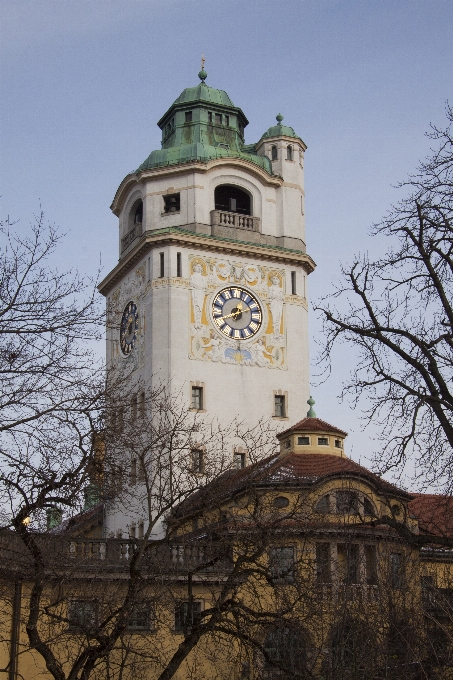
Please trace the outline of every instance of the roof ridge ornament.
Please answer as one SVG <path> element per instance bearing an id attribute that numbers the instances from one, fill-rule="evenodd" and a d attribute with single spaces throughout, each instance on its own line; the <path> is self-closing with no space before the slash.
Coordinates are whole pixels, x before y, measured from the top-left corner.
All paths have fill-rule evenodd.
<path id="1" fill-rule="evenodd" d="M 202 54 L 201 63 L 201 69 L 198 74 L 198 76 L 202 82 L 202 84 L 206 84 L 203 82 L 205 81 L 207 77 L 207 73 L 204 68 L 204 65 L 206 60 L 204 56 L 204 54 Z"/>
<path id="2" fill-rule="evenodd" d="M 309 400 L 307 400 L 307 404 L 310 406 L 309 410 L 307 413 L 307 417 L 310 418 L 316 418 L 316 414 L 313 408 L 314 403 L 315 405 L 315 400 L 313 399 L 311 395 L 310 396 Z"/>

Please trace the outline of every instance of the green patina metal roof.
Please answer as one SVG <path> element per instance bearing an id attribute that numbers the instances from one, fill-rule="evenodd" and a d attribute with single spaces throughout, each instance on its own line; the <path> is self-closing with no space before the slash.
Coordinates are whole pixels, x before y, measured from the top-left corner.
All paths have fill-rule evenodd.
<path id="1" fill-rule="evenodd" d="M 256 154 L 256 144 L 244 145 L 244 129 L 247 125 L 248 121 L 241 109 L 235 106 L 226 92 L 207 86 L 205 82 L 207 75 L 203 68 L 198 75 L 201 81 L 196 87 L 185 88 L 158 122 L 162 132 L 162 148 L 151 152 L 147 159 L 139 167 L 137 172 L 191 162 L 205 162 L 220 158 L 237 158 L 253 163 L 272 175 L 272 165 L 269 157 Z M 282 125 L 283 117 L 280 113 L 277 117 L 278 124 L 263 134 L 262 138 L 283 136 L 299 138 L 292 128 Z"/>
<path id="2" fill-rule="evenodd" d="M 283 116 L 279 113 L 276 117 L 277 121 L 277 125 L 271 127 L 262 135 L 261 139 L 266 138 L 285 136 L 300 139 L 299 135 L 296 134 L 293 128 L 288 126 L 282 125 Z"/>
<path id="3" fill-rule="evenodd" d="M 208 73 L 202 69 L 199 74 L 201 82 L 196 86 L 185 89 L 158 122 L 162 132 L 162 148 L 152 152 L 137 171 L 144 171 L 149 169 L 175 165 L 190 162 L 205 162 L 219 158 L 237 158 L 254 163 L 272 176 L 272 166 L 269 159 L 256 153 L 255 145 L 244 145 L 244 129 L 249 122 L 241 109 L 235 106 L 226 92 L 207 86 L 205 82 Z"/>
<path id="4" fill-rule="evenodd" d="M 222 106 L 233 107 L 235 106 L 229 96 L 225 91 L 216 89 L 208 86 L 203 82 L 200 82 L 197 86 L 184 89 L 183 91 L 175 101 L 173 105 L 177 104 L 202 101 Z"/>

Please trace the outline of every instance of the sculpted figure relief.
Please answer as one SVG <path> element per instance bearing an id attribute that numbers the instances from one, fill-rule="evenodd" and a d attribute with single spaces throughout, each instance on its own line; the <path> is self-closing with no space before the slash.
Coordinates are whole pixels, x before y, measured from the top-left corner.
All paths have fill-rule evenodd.
<path id="1" fill-rule="evenodd" d="M 280 337 L 281 317 L 282 318 L 284 294 L 280 284 L 280 280 L 278 276 L 273 276 L 271 280 L 271 285 L 268 292 L 269 296 L 273 327 L 273 334 L 275 338 Z"/>
<path id="2" fill-rule="evenodd" d="M 258 341 L 251 346 L 251 349 L 253 353 L 253 359 L 255 364 L 260 367 L 270 366 L 270 359 L 265 356 L 265 354 L 271 354 L 267 350 L 262 338 L 261 337 Z"/>
<path id="3" fill-rule="evenodd" d="M 201 320 L 204 302 L 207 286 L 207 277 L 203 275 L 203 269 L 201 264 L 198 263 L 193 266 L 193 272 L 190 278 L 190 282 L 192 290 L 192 298 L 195 320 L 195 329 L 201 329 L 202 327 Z"/>

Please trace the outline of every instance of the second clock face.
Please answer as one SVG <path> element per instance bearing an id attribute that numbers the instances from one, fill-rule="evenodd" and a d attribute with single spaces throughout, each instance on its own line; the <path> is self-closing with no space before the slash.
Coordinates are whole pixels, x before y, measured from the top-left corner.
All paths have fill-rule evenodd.
<path id="1" fill-rule="evenodd" d="M 122 317 L 120 329 L 120 343 L 121 349 L 124 355 L 128 355 L 134 347 L 136 340 L 136 336 L 138 328 L 138 314 L 137 307 L 134 302 L 130 301 L 125 308 Z"/>
<path id="2" fill-rule="evenodd" d="M 238 340 L 246 340 L 256 335 L 262 326 L 263 320 L 263 315 L 261 306 L 256 297 L 247 290 L 239 286 L 229 286 L 218 292 L 215 296 L 212 303 L 212 314 L 214 322 L 220 331 L 227 337 Z"/>

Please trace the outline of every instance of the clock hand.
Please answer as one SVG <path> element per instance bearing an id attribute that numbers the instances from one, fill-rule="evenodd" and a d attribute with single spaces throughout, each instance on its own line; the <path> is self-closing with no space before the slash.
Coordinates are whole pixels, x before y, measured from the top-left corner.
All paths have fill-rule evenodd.
<path id="1" fill-rule="evenodd" d="M 248 307 L 245 307 L 245 309 L 243 309 L 243 304 L 240 300 L 237 305 L 237 306 L 233 312 L 227 315 L 218 318 L 222 319 L 220 320 L 229 318 L 234 317 L 234 321 L 240 315 L 244 312 L 250 311 Z"/>

